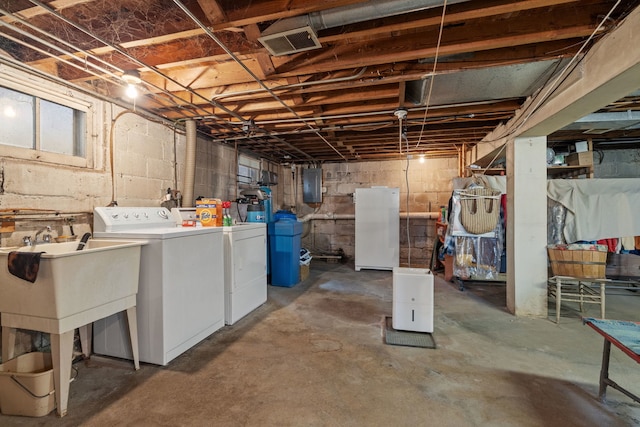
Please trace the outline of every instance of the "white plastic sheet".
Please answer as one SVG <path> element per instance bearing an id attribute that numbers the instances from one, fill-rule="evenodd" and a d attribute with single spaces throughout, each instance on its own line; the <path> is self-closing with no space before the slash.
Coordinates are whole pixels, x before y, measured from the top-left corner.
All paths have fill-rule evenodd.
<path id="1" fill-rule="evenodd" d="M 567 208 L 564 230 L 564 235 L 566 242 L 570 243 L 578 241 L 592 241 L 601 239 L 640 235 L 640 179 L 634 178 L 622 178 L 618 179 L 566 179 L 547 180 L 547 191 L 548 197 L 560 203 Z"/>

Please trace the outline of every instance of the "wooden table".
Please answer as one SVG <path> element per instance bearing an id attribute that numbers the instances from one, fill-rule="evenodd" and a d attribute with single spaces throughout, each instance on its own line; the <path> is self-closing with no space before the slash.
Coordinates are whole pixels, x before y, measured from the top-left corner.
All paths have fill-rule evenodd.
<path id="1" fill-rule="evenodd" d="M 611 344 L 613 344 L 617 347 L 625 354 L 640 364 L 640 323 L 627 321 L 584 318 L 582 321 L 604 337 L 604 346 L 599 385 L 599 399 L 604 402 L 606 395 L 606 387 L 610 386 L 621 392 L 640 404 L 640 397 L 625 389 L 614 381 L 609 378 L 609 367 Z"/>

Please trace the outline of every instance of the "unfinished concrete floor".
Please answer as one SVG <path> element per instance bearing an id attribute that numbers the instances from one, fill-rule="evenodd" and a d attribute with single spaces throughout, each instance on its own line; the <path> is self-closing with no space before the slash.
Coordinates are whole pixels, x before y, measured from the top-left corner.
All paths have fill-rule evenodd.
<path id="1" fill-rule="evenodd" d="M 1 426 L 334 426 L 627 426 L 640 424 L 640 405 L 610 387 L 604 404 L 597 397 L 603 338 L 581 323 L 579 315 L 568 306 L 558 326 L 552 310 L 549 319 L 516 318 L 505 310 L 505 289 L 503 285 L 469 284 L 464 292 L 437 276 L 435 286 L 435 334 L 437 350 L 385 345 L 382 340 L 381 320 L 392 311 L 392 272 L 382 271 L 354 271 L 353 266 L 313 262 L 309 279 L 293 288 L 269 287 L 267 303 L 235 325 L 224 328 L 164 367 L 145 364 L 135 373 L 128 363 L 97 357 L 76 363 L 78 378 L 71 386 L 67 416 L 61 419 L 53 413 L 41 418 L 0 416 Z M 635 392 L 640 393 L 640 366 L 614 348 L 611 355 L 611 378 Z M 632 292 L 608 297 L 608 317 L 640 321 L 640 299 Z M 587 314 L 597 316 L 599 310 L 592 306 Z"/>

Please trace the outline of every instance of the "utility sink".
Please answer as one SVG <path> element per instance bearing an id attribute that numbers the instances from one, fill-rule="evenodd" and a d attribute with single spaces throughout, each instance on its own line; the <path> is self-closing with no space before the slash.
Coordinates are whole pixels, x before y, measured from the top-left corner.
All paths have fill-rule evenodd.
<path id="1" fill-rule="evenodd" d="M 135 369 L 139 369 L 136 302 L 139 276 L 141 247 L 146 241 L 88 240 L 83 250 L 77 251 L 78 242 L 51 243 L 15 248 L 0 248 L 0 322 L 2 326 L 2 362 L 14 357 L 16 329 L 26 329 L 45 332 L 50 334 L 56 404 L 58 413 L 61 417 L 67 414 L 73 347 L 74 330 L 79 327 L 82 352 L 88 356 L 91 349 L 91 326 L 92 322 L 126 310 Z M 37 277 L 33 283 L 10 274 L 8 267 L 8 256 L 11 251 L 28 252 L 42 252 Z"/>
<path id="2" fill-rule="evenodd" d="M 78 242 L 48 243 L 16 248 L 0 248 L 0 312 L 54 319 L 61 319 L 137 293 L 138 285 L 140 250 L 145 241 L 122 241 L 90 239 L 83 250 L 77 252 Z M 22 252 L 42 252 L 37 279 L 32 283 L 14 276 L 8 271 L 8 254 L 15 250 Z"/>

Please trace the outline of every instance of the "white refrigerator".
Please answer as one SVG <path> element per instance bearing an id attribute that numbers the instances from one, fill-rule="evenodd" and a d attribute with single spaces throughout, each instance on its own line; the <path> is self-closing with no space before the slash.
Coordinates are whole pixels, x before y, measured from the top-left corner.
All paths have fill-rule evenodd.
<path id="1" fill-rule="evenodd" d="M 359 188 L 355 190 L 355 271 L 363 269 L 392 270 L 399 265 L 399 188 L 372 187 L 370 188 Z"/>

